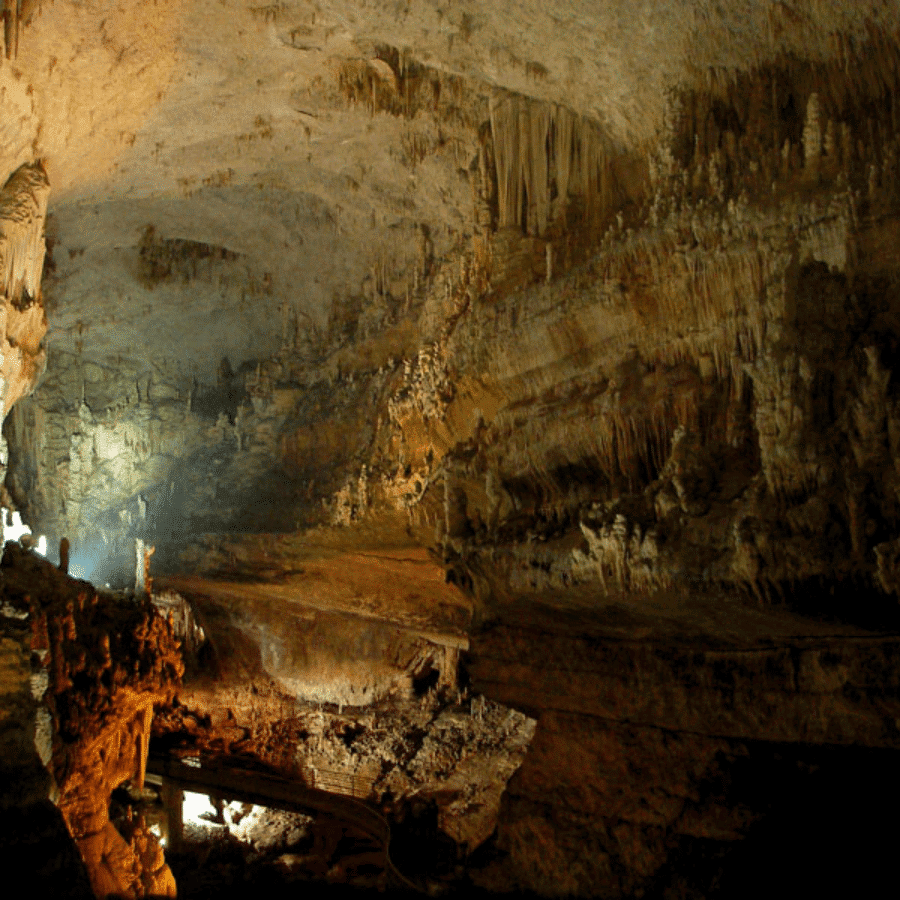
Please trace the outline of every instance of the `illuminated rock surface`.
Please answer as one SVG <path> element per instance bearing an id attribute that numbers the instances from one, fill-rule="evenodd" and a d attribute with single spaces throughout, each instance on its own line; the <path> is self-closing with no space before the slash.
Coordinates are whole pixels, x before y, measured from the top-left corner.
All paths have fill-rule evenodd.
<path id="1" fill-rule="evenodd" d="M 108 820 L 112 789 L 129 780 L 140 786 L 143 781 L 154 705 L 169 702 L 183 667 L 170 627 L 157 615 L 151 605 L 100 599 L 89 583 L 69 579 L 48 562 L 29 555 L 10 542 L 5 551 L 2 567 L 4 623 L 4 665 L 11 669 L 16 656 L 16 637 L 31 670 L 31 712 L 4 703 L 14 713 L 11 723 L 26 731 L 4 758 L 24 796 L 15 799 L 29 811 L 42 809 L 42 802 L 53 797 L 71 838 L 59 840 L 64 849 L 73 839 L 96 896 L 142 897 L 148 894 L 174 897 L 175 883 L 160 854 L 147 847 L 145 835 L 132 834 L 128 844 Z M 59 861 L 51 856 L 48 869 L 68 868 L 78 876 L 80 869 L 61 852 Z M 63 891 L 78 890 L 77 877 L 74 886 L 61 886 Z"/>
<path id="2" fill-rule="evenodd" d="M 156 588 L 186 596 L 207 642 L 186 639 L 188 676 L 154 732 L 173 748 L 253 761 L 379 804 L 402 832 L 426 805 L 456 855 L 449 872 L 419 872 L 421 886 L 607 896 L 731 896 L 768 890 L 749 862 L 792 830 L 808 837 L 792 868 L 828 871 L 810 849 L 818 843 L 832 861 L 887 839 L 854 825 L 873 820 L 897 753 L 900 560 L 900 402 L 895 373 L 900 327 L 899 10 L 876 0 L 445 3 L 435 0 L 253 4 L 237 0 L 9 3 L 0 76 L 4 109 L 0 148 L 9 179 L 0 197 L 4 434 L 11 450 L 4 497 L 51 546 L 71 541 L 70 572 L 119 588 L 133 584 L 137 540 L 152 553 Z M 4 706 L 30 724 L 21 646 L 4 643 Z M 121 709 L 123 728 L 143 709 L 140 689 Z M 134 769 L 126 753 L 109 772 Z M 98 797 L 113 783 L 95 772 Z"/>

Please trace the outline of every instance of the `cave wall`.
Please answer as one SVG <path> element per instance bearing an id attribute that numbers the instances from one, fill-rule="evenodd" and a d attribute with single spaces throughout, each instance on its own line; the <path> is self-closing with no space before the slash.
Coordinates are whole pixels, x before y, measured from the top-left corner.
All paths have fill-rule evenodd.
<path id="1" fill-rule="evenodd" d="M 470 665 L 477 688 L 538 718 L 534 742 L 504 801 L 484 885 L 563 893 L 689 890 L 675 870 L 680 855 L 724 854 L 784 810 L 767 793 L 752 804 L 754 765 L 791 785 L 817 767 L 831 774 L 866 763 L 885 772 L 896 748 L 896 646 L 879 632 L 896 628 L 900 407 L 893 373 L 898 331 L 898 18 L 880 3 L 602 3 L 581 23 L 553 1 L 509 15 L 488 7 L 412 4 L 402 16 L 333 2 L 316 14 L 294 5 L 168 4 L 156 23 L 111 14 L 99 54 L 130 95 L 97 78 L 108 114 L 93 132 L 94 103 L 72 96 L 68 137 L 38 127 L 65 97 L 61 64 L 44 77 L 40 48 L 63 26 L 46 11 L 24 34 L 16 63 L 0 73 L 23 112 L 4 139 L 10 161 L 46 155 L 61 189 L 51 229 L 49 370 L 35 396 L 16 404 L 5 429 L 14 452 L 7 490 L 38 530 L 73 541 L 73 566 L 99 581 L 129 582 L 137 538 L 156 548 L 156 570 L 270 583 L 307 565 L 331 584 L 343 574 L 310 565 L 317 553 L 346 563 L 348 550 L 426 550 L 474 608 Z M 383 590 L 365 595 L 384 618 L 406 602 Z M 65 78 L 92 70 L 86 51 L 77 50 Z M 267 611 L 258 644 L 277 631 Z M 96 4 L 71 29 L 84 34 Z M 573 638 L 555 620 L 571 613 Z M 214 54 L 203 30 L 222 35 Z"/>
<path id="2" fill-rule="evenodd" d="M 865 42 L 841 44 L 825 59 L 784 56 L 733 74 L 705 74 L 670 95 L 665 131 L 641 153 L 618 149 L 594 124 L 561 105 L 505 93 L 490 101 L 461 89 L 479 148 L 473 158 L 470 239 L 453 254 L 422 244 L 414 288 L 376 279 L 371 300 L 334 302 L 328 329 L 315 340 L 293 311 L 281 316 L 281 349 L 238 368 L 221 359 L 216 374 L 188 381 L 143 371 L 132 359 L 94 361 L 62 350 L 32 405 L 22 405 L 11 426 L 22 442 L 12 490 L 39 526 L 123 567 L 135 535 L 170 548 L 208 532 L 282 532 L 370 520 L 408 530 L 459 569 L 459 577 L 488 605 L 508 596 L 590 586 L 604 594 L 725 587 L 762 602 L 803 594 L 808 585 L 864 584 L 887 596 L 895 590 L 897 403 L 891 373 L 897 316 L 894 284 L 896 45 L 888 33 L 873 32 Z M 229 251 L 145 235 L 143 277 L 166 279 L 180 265 L 190 290 L 207 291 L 203 266 L 229 263 Z M 385 99 L 381 110 L 375 93 L 373 116 L 403 116 Z M 373 320 L 373 304 L 400 307 Z"/>
<path id="3" fill-rule="evenodd" d="M 0 418 L 4 421 L 16 401 L 30 393 L 45 369 L 46 355 L 43 341 L 47 326 L 41 292 L 41 282 L 45 252 L 44 233 L 49 187 L 46 173 L 41 163 L 25 163 L 9 176 L 0 192 L 0 267 L 3 273 L 3 306 L 0 315 L 0 399 L 2 406 Z M 0 442 L 0 470 L 5 478 L 8 460 L 8 448 L 4 437 Z M 11 506 L 7 492 L 3 489 L 3 505 L 7 510 Z"/>
<path id="4" fill-rule="evenodd" d="M 538 725 L 527 757 L 505 792 L 497 835 L 498 857 L 476 877 L 486 886 L 535 890 L 547 895 L 751 896 L 766 885 L 777 893 L 860 884 L 873 887 L 888 874 L 880 854 L 894 831 L 869 824 L 893 795 L 891 772 L 900 738 L 896 725 L 898 644 L 896 634 L 882 635 L 745 607 L 718 598 L 719 626 L 659 613 L 631 623 L 622 609 L 592 618 L 551 608 L 521 610 L 495 621 L 475 638 L 469 665 L 474 688 L 537 717 Z"/>

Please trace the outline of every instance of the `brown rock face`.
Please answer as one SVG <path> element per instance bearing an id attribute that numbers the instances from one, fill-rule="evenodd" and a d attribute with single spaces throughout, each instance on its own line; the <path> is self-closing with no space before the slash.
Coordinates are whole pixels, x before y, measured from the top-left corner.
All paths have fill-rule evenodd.
<path id="1" fill-rule="evenodd" d="M 45 253 L 44 232 L 49 186 L 44 166 L 40 162 L 20 166 L 8 179 L 0 191 L 0 264 L 3 304 L 0 308 L 0 393 L 2 397 L 0 420 L 4 419 L 16 401 L 31 392 L 45 367 L 46 357 L 43 341 L 47 326 L 41 295 L 41 280 Z M 6 443 L 4 438 L 0 450 L 0 465 L 5 476 L 7 457 Z"/>
<path id="2" fill-rule="evenodd" d="M 33 678 L 46 689 L 32 692 L 40 704 L 35 739 L 54 778 L 57 807 L 83 861 L 95 897 L 175 896 L 172 874 L 147 843 L 156 839 L 137 828 L 128 843 L 108 819 L 111 791 L 128 780 L 142 788 L 154 705 L 169 701 L 183 667 L 170 627 L 155 613 L 150 603 L 113 605 L 108 598 L 101 601 L 90 584 L 69 579 L 48 562 L 36 558 L 10 542 L 2 560 L 3 607 L 18 612 L 30 628 L 31 651 L 38 668 Z M 45 723 L 40 710 L 50 711 Z"/>
<path id="3" fill-rule="evenodd" d="M 900 560 L 900 256 L 900 10 L 878 0 L 693 0 L 483 3 L 244 3 L 240 1 L 89 2 L 9 8 L 0 83 L 7 111 L 0 148 L 12 176 L 0 195 L 2 397 L 6 413 L 43 368 L 41 274 L 50 322 L 47 371 L 33 396 L 18 400 L 5 423 L 12 456 L 5 489 L 36 530 L 71 541 L 70 571 L 121 587 L 132 581 L 137 547 L 154 548 L 155 576 L 186 596 L 209 641 L 157 734 L 228 758 L 243 754 L 301 780 L 313 769 L 398 817 L 426 801 L 460 853 L 454 884 L 577 895 L 724 896 L 736 884 L 767 892 L 748 860 L 794 830 L 810 835 L 797 866 L 813 865 L 812 845 L 859 847 L 845 823 L 875 817 L 853 794 L 878 795 L 897 754 Z M 138 646 L 81 645 L 80 607 L 47 620 L 58 702 L 103 745 L 109 761 L 68 784 L 74 827 L 99 861 L 121 850 L 89 799 L 136 767 L 147 697 L 165 694 L 160 684 L 98 688 Z M 53 254 L 43 261 L 44 219 Z"/>
<path id="4" fill-rule="evenodd" d="M 876 788 L 895 758 L 900 736 L 898 729 L 898 637 L 864 633 L 832 625 L 829 629 L 783 614 L 748 614 L 735 607 L 716 625 L 697 604 L 691 613 L 667 611 L 654 622 L 585 612 L 567 617 L 532 609 L 524 619 L 497 621 L 474 639 L 470 668 L 476 688 L 511 705 L 528 708 L 539 722 L 524 764 L 508 786 L 497 842 L 509 856 L 480 876 L 486 885 L 514 884 L 553 895 L 592 893 L 629 896 L 637 891 L 692 890 L 716 896 L 717 884 L 749 878 L 737 848 L 743 841 L 760 852 L 786 819 L 804 822 L 797 860 L 786 864 L 789 879 L 801 878 L 801 863 L 820 840 L 833 844 L 880 839 L 867 828 L 865 840 L 843 816 L 863 816 L 869 802 L 855 792 Z M 860 878 L 874 885 L 874 870 L 864 875 L 834 862 L 832 872 L 837 881 Z M 827 783 L 835 794 L 831 810 L 810 798 Z M 698 853 L 706 857 L 693 870 L 685 860 Z M 862 780 L 857 766 L 869 767 Z"/>

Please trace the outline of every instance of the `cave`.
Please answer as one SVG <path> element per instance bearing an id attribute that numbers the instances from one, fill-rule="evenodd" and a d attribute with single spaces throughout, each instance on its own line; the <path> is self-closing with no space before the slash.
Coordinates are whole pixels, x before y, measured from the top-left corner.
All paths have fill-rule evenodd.
<path id="1" fill-rule="evenodd" d="M 0 346 L 2 558 L 0 562 L 0 865 L 37 896 L 84 898 L 413 895 L 644 898 L 666 900 L 872 892 L 891 882 L 900 734 L 900 308 L 900 6 L 886 0 L 521 0 L 517 4 L 435 0 L 4 0 L 0 71 Z"/>

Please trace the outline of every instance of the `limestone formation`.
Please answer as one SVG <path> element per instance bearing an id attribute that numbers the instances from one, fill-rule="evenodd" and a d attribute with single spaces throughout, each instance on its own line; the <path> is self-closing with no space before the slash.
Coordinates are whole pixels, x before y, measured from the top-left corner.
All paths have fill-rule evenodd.
<path id="1" fill-rule="evenodd" d="M 0 314 L 0 423 L 16 401 L 30 392 L 43 372 L 46 360 L 43 341 L 47 325 L 41 295 L 41 283 L 45 254 L 44 231 L 49 189 L 46 173 L 42 163 L 21 165 L 7 180 L 0 191 L 0 272 L 3 303 Z M 0 438 L 0 471 L 5 477 L 8 455 L 5 438 Z M 10 506 L 5 487 L 2 492 L 4 509 Z"/>
<path id="2" fill-rule="evenodd" d="M 146 600 L 143 604 L 114 602 L 108 597 L 101 600 L 88 583 L 71 580 L 53 566 L 10 543 L 3 558 L 2 585 L 5 606 L 21 610 L 30 632 L 30 647 L 44 686 L 37 695 L 39 727 L 44 713 L 49 731 L 39 752 L 53 779 L 56 804 L 82 858 L 95 896 L 142 897 L 159 891 L 174 897 L 174 882 L 159 863 L 147 868 L 150 855 L 146 835 L 138 849 L 117 831 L 107 817 L 112 790 L 128 780 L 139 789 L 143 787 L 154 705 L 168 702 L 184 668 L 171 629 Z M 39 744 L 40 727 L 34 737 Z"/>
<path id="3" fill-rule="evenodd" d="M 66 555 L 68 573 L 131 595 L 128 612 L 11 546 L 0 587 L 11 600 L 4 647 L 10 746 L 27 747 L 24 784 L 43 785 L 39 760 L 51 759 L 62 811 L 99 893 L 172 890 L 141 815 L 108 820 L 106 801 L 115 781 L 139 780 L 155 703 L 154 745 L 199 762 L 251 766 L 368 803 L 391 826 L 419 889 L 533 891 L 543 895 L 688 897 L 770 892 L 747 860 L 785 845 L 782 829 L 859 851 L 853 824 L 878 818 L 860 797 L 890 792 L 877 781 L 896 765 L 900 575 L 900 256 L 900 8 L 883 0 L 700 0 L 461 2 L 166 0 L 5 5 L 0 150 L 9 179 L 0 193 L 0 258 L 4 503 Z M 372 846 L 341 856 L 338 824 L 326 815 L 283 851 L 273 875 L 378 886 Z M 19 613 L 27 609 L 47 662 L 44 706 L 28 693 Z M 184 642 L 186 682 L 175 691 L 174 640 Z M 52 587 L 44 613 L 27 579 Z M 129 621 L 123 633 L 96 624 L 108 616 Z M 144 597 L 171 613 L 171 634 Z M 825 868 L 800 854 L 793 872 Z M 232 834 L 246 862 L 253 843 Z M 815 797 L 841 797 L 830 813 Z"/>

